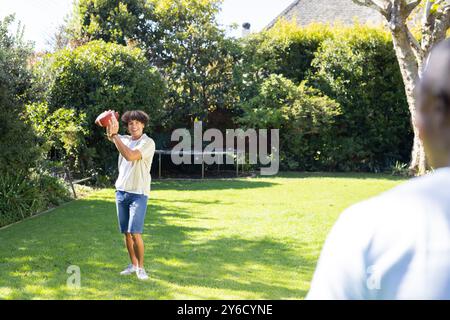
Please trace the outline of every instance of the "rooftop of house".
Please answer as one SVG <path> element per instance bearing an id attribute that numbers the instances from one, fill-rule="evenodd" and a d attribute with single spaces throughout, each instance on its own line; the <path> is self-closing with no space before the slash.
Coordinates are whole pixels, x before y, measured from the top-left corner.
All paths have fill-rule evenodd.
<path id="1" fill-rule="evenodd" d="M 352 24 L 356 21 L 363 23 L 378 25 L 383 23 L 384 19 L 380 13 L 373 9 L 355 4 L 352 0 L 295 0 L 265 28 L 268 29 L 272 27 L 280 18 L 284 18 L 292 22 L 294 18 L 298 25 L 305 26 L 313 22 L 324 23 L 332 23 L 339 22 L 348 25 Z"/>

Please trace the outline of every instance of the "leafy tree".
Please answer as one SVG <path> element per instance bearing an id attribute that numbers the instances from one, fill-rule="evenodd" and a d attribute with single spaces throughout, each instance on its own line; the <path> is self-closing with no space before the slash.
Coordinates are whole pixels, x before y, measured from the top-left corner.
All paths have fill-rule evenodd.
<path id="1" fill-rule="evenodd" d="M 18 31 L 14 34 L 7 31 L 13 27 L 14 20 L 14 16 L 8 16 L 4 20 L 0 20 L 0 135 L 2 138 L 0 141 L 0 172 L 4 173 L 9 171 L 17 174 L 21 172 L 26 175 L 33 166 L 40 154 L 40 150 L 35 146 L 36 138 L 33 133 L 32 128 L 23 123 L 21 119 L 24 103 L 30 98 L 29 91 L 32 81 L 32 76 L 27 62 L 32 52 L 32 47 L 27 43 L 23 41 L 22 30 L 19 23 Z"/>
<path id="2" fill-rule="evenodd" d="M 164 7 L 165 11 L 159 9 L 164 15 L 163 24 L 169 31 L 163 40 L 167 47 L 167 55 L 162 50 L 161 61 L 161 67 L 166 77 L 171 91 L 167 102 L 171 119 L 175 118 L 179 124 L 189 125 L 196 119 L 208 122 L 210 114 L 218 110 L 225 111 L 232 111 L 238 96 L 238 88 L 235 81 L 235 71 L 234 67 L 240 57 L 239 47 L 233 39 L 227 39 L 215 20 L 216 7 L 206 1 L 189 1 L 184 5 Z M 169 17 L 179 17 L 182 23 L 169 23 Z"/>
<path id="3" fill-rule="evenodd" d="M 153 42 L 157 32 L 155 19 L 154 6 L 151 2 L 144 0 L 77 0 L 74 4 L 72 18 L 67 27 L 67 32 L 70 38 L 78 44 L 83 44 L 93 40 L 102 40 L 106 42 L 112 42 L 125 45 L 136 40 L 146 43 Z"/>
<path id="4" fill-rule="evenodd" d="M 105 110 L 113 109 L 121 113 L 130 109 L 141 109 L 149 114 L 150 120 L 147 130 L 153 130 L 161 121 L 160 115 L 165 93 L 164 83 L 158 72 L 149 66 L 141 50 L 112 43 L 106 43 L 99 40 L 90 42 L 73 50 L 65 49 L 45 57 L 36 67 L 37 80 L 35 90 L 40 93 L 40 97 L 28 110 L 27 116 L 40 134 L 47 137 L 51 146 L 63 152 L 63 156 L 69 159 L 75 170 L 83 172 L 97 168 L 102 172 L 114 173 L 117 158 L 111 143 L 105 143 L 104 130 L 97 127 L 94 122 L 98 114 Z M 124 134 L 126 129 L 122 128 Z"/>
<path id="5" fill-rule="evenodd" d="M 163 123 L 166 127 L 190 125 L 196 119 L 208 122 L 218 118 L 216 113 L 221 113 L 224 119 L 221 124 L 215 123 L 214 125 L 224 126 L 231 121 L 238 96 L 238 85 L 235 66 L 240 58 L 240 49 L 236 40 L 226 38 L 225 34 L 216 21 L 216 17 L 222 0 L 125 0 L 118 1 L 80 0 L 75 7 L 71 28 L 78 31 L 72 33 L 73 42 L 83 42 L 98 39 L 121 44 L 132 43 L 143 50 L 150 64 L 157 67 L 167 82 L 168 93 L 164 111 Z M 215 113 L 214 118 L 209 115 Z"/>
<path id="6" fill-rule="evenodd" d="M 78 115 L 76 109 L 60 108 L 50 113 L 47 102 L 37 102 L 26 105 L 25 121 L 32 126 L 35 132 L 42 140 L 41 146 L 46 154 L 53 152 L 55 153 L 54 158 L 60 159 L 63 164 L 72 161 L 76 161 L 79 149 L 88 133 L 87 126 L 85 121 L 86 113 L 81 111 Z"/>

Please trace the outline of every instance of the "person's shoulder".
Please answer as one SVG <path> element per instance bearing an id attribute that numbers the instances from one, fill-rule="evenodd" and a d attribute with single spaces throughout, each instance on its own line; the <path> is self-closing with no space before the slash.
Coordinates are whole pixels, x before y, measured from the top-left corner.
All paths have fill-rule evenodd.
<path id="1" fill-rule="evenodd" d="M 410 218 L 421 215 L 428 210 L 431 206 L 436 207 L 442 205 L 446 206 L 450 195 L 450 168 L 436 170 L 436 171 L 430 174 L 424 176 L 412 178 L 402 183 L 397 186 L 378 195 L 354 204 L 346 209 L 341 215 L 340 219 L 350 224 L 363 224 L 373 227 L 379 223 L 386 221 L 392 222 L 397 220 L 401 221 L 406 217 Z"/>
<path id="2" fill-rule="evenodd" d="M 155 143 L 153 139 L 146 134 L 143 135 L 143 140 L 141 140 L 145 143 L 149 143 L 155 145 Z"/>
<path id="3" fill-rule="evenodd" d="M 418 202 L 431 201 L 435 201 L 437 198 L 442 197 L 446 199 L 450 196 L 450 168 L 447 167 L 438 169 L 431 173 L 418 177 L 412 178 L 396 187 L 381 195 L 384 198 L 390 201 L 393 201 L 418 204 Z"/>
<path id="4" fill-rule="evenodd" d="M 417 183 L 410 180 L 377 195 L 351 205 L 344 210 L 339 217 L 341 224 L 357 225 L 361 226 L 366 225 L 369 227 L 373 227 L 376 221 L 382 220 L 387 216 L 393 217 L 392 215 L 402 211 L 397 210 L 397 207 L 402 207 L 404 204 L 409 202 L 408 198 L 415 198 L 411 194 L 411 188 Z"/>

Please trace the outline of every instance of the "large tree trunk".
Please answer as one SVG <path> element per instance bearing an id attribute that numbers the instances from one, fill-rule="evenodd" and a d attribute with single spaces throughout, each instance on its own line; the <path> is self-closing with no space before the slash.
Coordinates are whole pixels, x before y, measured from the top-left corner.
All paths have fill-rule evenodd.
<path id="1" fill-rule="evenodd" d="M 414 125 L 414 139 L 412 152 L 412 156 L 410 166 L 409 168 L 412 173 L 416 175 L 421 175 L 425 173 L 427 169 L 428 166 L 424 149 L 422 142 L 419 137 L 418 134 L 417 129 Z"/>
<path id="2" fill-rule="evenodd" d="M 409 39 L 410 35 L 407 27 L 403 25 L 396 28 L 391 28 L 391 32 L 393 37 L 393 41 L 394 47 L 399 64 L 405 88 L 405 92 L 411 116 L 411 122 L 414 134 L 414 140 L 410 168 L 413 173 L 419 175 L 425 173 L 427 167 L 427 163 L 423 145 L 419 137 L 415 119 L 416 119 L 416 101 L 414 91 L 415 91 L 416 81 L 419 75 L 419 71 L 421 67 L 418 63 L 417 57 L 411 48 Z"/>

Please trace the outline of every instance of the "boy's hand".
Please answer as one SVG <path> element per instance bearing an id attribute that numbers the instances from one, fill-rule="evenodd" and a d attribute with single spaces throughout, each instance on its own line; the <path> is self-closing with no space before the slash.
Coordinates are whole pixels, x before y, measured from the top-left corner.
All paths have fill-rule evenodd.
<path id="1" fill-rule="evenodd" d="M 107 128 L 109 128 L 109 132 L 112 136 L 112 134 L 117 134 L 119 130 L 119 124 L 116 118 L 114 117 L 112 117 L 111 120 L 110 120 Z"/>
<path id="2" fill-rule="evenodd" d="M 111 140 L 113 134 L 118 134 L 119 128 L 119 124 L 116 118 L 113 116 L 111 120 L 109 120 L 108 125 L 106 128 L 106 132 L 109 140 Z"/>
<path id="3" fill-rule="evenodd" d="M 106 135 L 108 140 L 111 141 L 112 141 L 112 139 L 110 131 L 110 126 L 109 124 L 106 128 Z"/>

